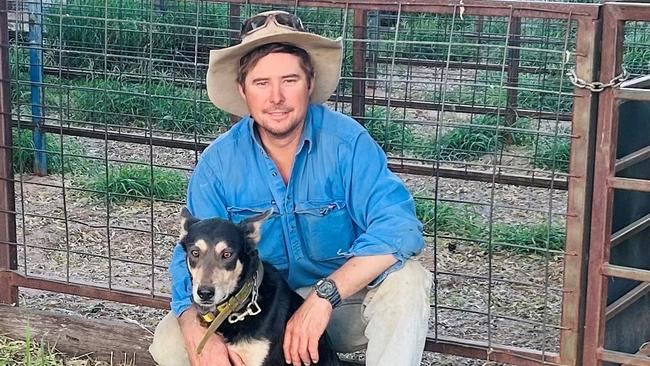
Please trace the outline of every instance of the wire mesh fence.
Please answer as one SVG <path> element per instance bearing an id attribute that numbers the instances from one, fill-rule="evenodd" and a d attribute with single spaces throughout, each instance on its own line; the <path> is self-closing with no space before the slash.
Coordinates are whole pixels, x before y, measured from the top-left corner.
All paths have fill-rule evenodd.
<path id="1" fill-rule="evenodd" d="M 416 197 L 416 211 L 424 226 L 427 245 L 419 260 L 433 272 L 431 339 L 453 339 L 526 348 L 538 359 L 557 360 L 562 323 L 568 208 L 567 190 L 577 161 L 571 147 L 585 150 L 587 136 L 574 133 L 577 123 L 572 113 L 577 96 L 565 73 L 577 69 L 579 20 L 595 14 L 595 5 L 529 10 L 525 3 L 472 8 L 452 4 L 414 11 L 405 6 L 367 4 L 354 7 L 344 2 L 322 6 L 266 5 L 175 0 L 68 0 L 59 2 L 17 2 L 9 14 L 12 136 L 11 152 L 14 175 L 17 227 L 18 270 L 23 276 L 56 280 L 68 284 L 89 283 L 96 287 L 140 293 L 150 297 L 168 294 L 169 279 L 166 269 L 177 233 L 178 217 L 189 175 L 204 146 L 234 123 L 232 117 L 216 108 L 206 99 L 205 78 L 209 50 L 236 44 L 241 20 L 260 11 L 278 8 L 297 13 L 310 31 L 333 38 L 343 36 L 344 60 L 341 82 L 327 105 L 358 119 L 385 150 L 392 165 Z M 645 23 L 626 29 L 626 64 L 632 74 L 648 73 L 650 52 Z"/>

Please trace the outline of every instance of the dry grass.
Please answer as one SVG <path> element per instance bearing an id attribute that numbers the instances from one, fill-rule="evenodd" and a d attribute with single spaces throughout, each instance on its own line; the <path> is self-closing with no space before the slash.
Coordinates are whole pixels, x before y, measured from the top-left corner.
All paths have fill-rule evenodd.
<path id="1" fill-rule="evenodd" d="M 30 334 L 27 333 L 24 340 L 15 340 L 0 335 L 0 366 L 136 366 L 130 363 L 125 363 L 117 361 L 111 362 L 104 362 L 93 360 L 91 355 L 70 358 L 56 351 L 55 347 L 43 344 L 31 338 Z"/>

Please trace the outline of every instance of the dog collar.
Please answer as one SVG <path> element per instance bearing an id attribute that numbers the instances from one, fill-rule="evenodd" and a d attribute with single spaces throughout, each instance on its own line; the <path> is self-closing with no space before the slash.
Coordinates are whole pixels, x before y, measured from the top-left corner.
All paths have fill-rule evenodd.
<path id="1" fill-rule="evenodd" d="M 260 260 L 257 271 L 253 274 L 253 278 L 245 283 L 239 291 L 217 306 L 216 313 L 207 313 L 202 315 L 202 319 L 210 324 L 205 335 L 197 347 L 197 354 L 200 354 L 205 344 L 209 338 L 222 323 L 227 319 L 232 324 L 244 320 L 247 315 L 253 316 L 258 314 L 262 311 L 257 302 L 258 291 L 263 277 L 263 266 Z M 251 300 L 246 306 L 245 312 L 235 312 L 241 310 L 250 295 Z"/>
<path id="2" fill-rule="evenodd" d="M 218 316 L 218 315 L 226 313 L 226 317 L 235 311 L 240 309 L 246 300 L 251 295 L 254 285 L 254 279 L 250 279 L 252 280 L 247 281 L 238 292 L 227 300 L 218 305 L 215 313 L 211 312 L 202 315 L 203 320 L 208 323 L 212 323 Z"/>

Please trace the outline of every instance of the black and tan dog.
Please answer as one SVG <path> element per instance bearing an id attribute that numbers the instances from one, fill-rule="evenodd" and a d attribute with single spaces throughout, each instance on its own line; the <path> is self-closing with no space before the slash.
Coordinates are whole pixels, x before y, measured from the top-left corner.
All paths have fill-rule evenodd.
<path id="1" fill-rule="evenodd" d="M 192 216 L 185 207 L 181 213 L 181 232 L 180 241 L 187 254 L 187 262 L 193 285 L 193 301 L 206 328 L 214 322 L 223 322 L 215 329 L 223 335 L 231 348 L 240 355 L 246 366 L 273 366 L 286 365 L 282 348 L 286 324 L 294 312 L 303 302 L 302 298 L 290 289 L 288 285 L 274 267 L 260 260 L 257 247 L 260 237 L 261 223 L 270 216 L 271 210 L 237 224 L 216 218 L 200 220 Z M 340 365 L 336 354 L 332 349 L 325 333 L 319 341 L 319 365 Z"/>

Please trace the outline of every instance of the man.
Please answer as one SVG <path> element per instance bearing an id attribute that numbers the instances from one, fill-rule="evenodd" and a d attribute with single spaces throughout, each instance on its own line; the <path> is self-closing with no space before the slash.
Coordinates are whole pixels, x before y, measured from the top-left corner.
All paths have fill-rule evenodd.
<path id="1" fill-rule="evenodd" d="M 263 224 L 259 249 L 262 259 L 275 266 L 305 301 L 288 323 L 283 345 L 287 365 L 307 365 L 318 362 L 317 341 L 326 328 L 337 352 L 352 352 L 366 348 L 366 364 L 376 366 L 419 366 L 428 327 L 430 275 L 419 263 L 409 259 L 421 251 L 424 244 L 420 224 L 415 215 L 413 199 L 401 181 L 387 169 L 386 156 L 363 127 L 350 118 L 322 106 L 337 86 L 342 60 L 342 43 L 305 32 L 300 19 L 288 13 L 273 11 L 256 15 L 242 23 L 242 44 L 211 52 L 207 80 L 208 95 L 214 104 L 225 111 L 244 117 L 203 152 L 190 181 L 187 199 L 188 208 L 197 218 L 220 217 L 237 222 L 272 208 L 274 214 Z M 194 351 L 205 334 L 191 305 L 191 283 L 183 250 L 176 246 L 170 267 L 172 278 L 172 312 L 158 326 L 150 351 L 158 363 L 164 366 L 189 365 L 238 365 L 242 362 L 219 337 L 212 337 L 199 357 Z"/>

